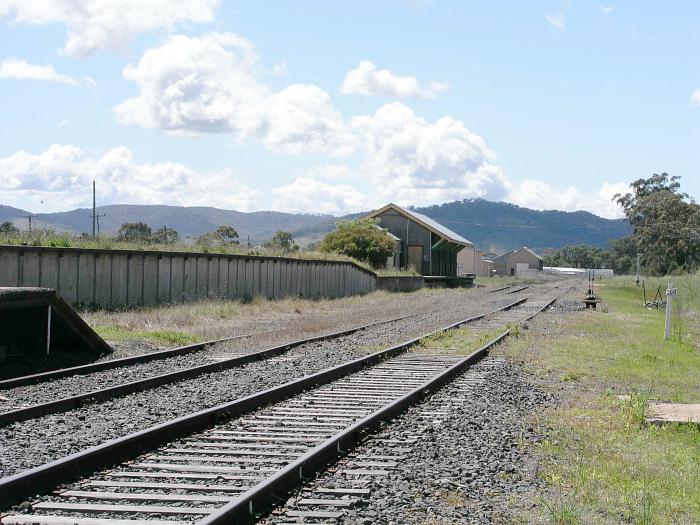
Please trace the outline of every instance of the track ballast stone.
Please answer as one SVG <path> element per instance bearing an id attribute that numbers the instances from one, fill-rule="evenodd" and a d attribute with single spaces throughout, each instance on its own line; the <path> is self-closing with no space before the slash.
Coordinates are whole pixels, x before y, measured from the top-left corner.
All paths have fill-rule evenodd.
<path id="1" fill-rule="evenodd" d="M 528 423 L 530 417 L 551 403 L 550 397 L 531 383 L 517 365 L 498 357 L 487 357 L 422 404 L 413 407 L 352 453 L 329 473 L 323 474 L 290 497 L 285 505 L 264 519 L 264 523 L 289 523 L 294 521 L 286 512 L 300 509 L 294 505 L 302 498 L 315 498 L 314 489 L 326 487 L 362 487 L 370 490 L 370 496 L 359 500 L 353 508 L 345 510 L 339 521 L 346 524 L 374 524 L 399 525 L 457 523 L 494 523 L 507 514 L 509 495 L 534 492 L 541 485 L 529 463 L 527 452 L 520 444 L 538 442 L 538 434 Z M 344 465 L 398 455 L 402 457 L 386 476 L 346 476 Z"/>
<path id="2" fill-rule="evenodd" d="M 514 294 L 505 299 L 475 300 L 474 296 L 465 295 L 464 300 L 455 304 L 454 298 L 439 308 L 418 316 L 360 331 L 349 336 L 303 345 L 273 359 L 251 363 L 242 367 L 205 375 L 73 410 L 13 424 L 0 428 L 0 476 L 7 476 L 32 468 L 104 442 L 195 411 L 225 403 L 237 398 L 352 360 L 390 344 L 401 342 L 451 323 L 514 301 Z"/>

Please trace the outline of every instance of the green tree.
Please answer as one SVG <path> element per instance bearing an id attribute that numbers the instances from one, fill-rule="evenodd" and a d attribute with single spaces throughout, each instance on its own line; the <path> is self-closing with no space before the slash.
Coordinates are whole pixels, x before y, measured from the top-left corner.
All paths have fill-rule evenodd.
<path id="1" fill-rule="evenodd" d="M 642 263 L 648 272 L 659 275 L 678 270 L 691 271 L 700 266 L 700 206 L 687 194 L 680 191 L 680 177 L 663 173 L 653 175 L 647 179 L 638 179 L 631 184 L 632 192 L 623 195 L 618 193 L 614 198 L 623 209 L 626 216 L 633 228 L 632 239 L 642 257 Z"/>
<path id="2" fill-rule="evenodd" d="M 0 234 L 7 235 L 16 235 L 20 233 L 20 230 L 10 221 L 6 221 L 0 224 Z"/>
<path id="3" fill-rule="evenodd" d="M 205 246 L 215 244 L 223 244 L 238 245 L 239 243 L 238 239 L 239 235 L 235 228 L 227 225 L 221 225 L 213 231 L 202 235 L 197 239 L 197 244 L 203 245 Z"/>
<path id="4" fill-rule="evenodd" d="M 140 222 L 135 223 L 123 223 L 118 232 L 118 239 L 124 241 L 144 241 L 148 242 L 151 238 L 151 229 L 147 224 Z"/>
<path id="5" fill-rule="evenodd" d="M 319 245 L 320 250 L 326 252 L 340 253 L 368 263 L 375 268 L 381 268 L 386 266 L 387 259 L 393 252 L 395 248 L 394 240 L 389 237 L 384 229 L 378 228 L 376 220 L 360 219 L 362 220 L 342 221 L 338 222 L 335 230 L 326 235 Z"/>
<path id="6" fill-rule="evenodd" d="M 177 231 L 172 228 L 168 228 L 167 226 L 163 226 L 154 232 L 151 237 L 152 242 L 162 244 L 175 244 L 179 239 L 179 235 Z"/>
<path id="7" fill-rule="evenodd" d="M 299 250 L 299 246 L 294 242 L 293 235 L 289 232 L 278 230 L 270 240 L 262 245 L 266 248 L 273 250 L 277 250 L 285 252 L 293 252 Z"/>

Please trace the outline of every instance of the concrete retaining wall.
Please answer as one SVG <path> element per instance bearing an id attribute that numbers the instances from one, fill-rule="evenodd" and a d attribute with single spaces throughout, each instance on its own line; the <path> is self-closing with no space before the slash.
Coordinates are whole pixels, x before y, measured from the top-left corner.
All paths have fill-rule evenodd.
<path id="1" fill-rule="evenodd" d="M 210 298 L 242 299 L 256 297 L 279 298 L 291 296 L 334 298 L 367 293 L 375 289 L 375 274 L 353 263 L 285 258 L 197 253 L 13 246 L 0 246 L 0 286 L 15 287 L 39 287 L 54 288 L 70 305 L 85 305 L 109 308 L 187 302 Z"/>
<path id="2" fill-rule="evenodd" d="M 376 279 L 376 284 L 375 286 L 377 290 L 383 290 L 393 292 L 411 292 L 423 288 L 425 284 L 425 280 L 423 276 L 378 276 Z"/>

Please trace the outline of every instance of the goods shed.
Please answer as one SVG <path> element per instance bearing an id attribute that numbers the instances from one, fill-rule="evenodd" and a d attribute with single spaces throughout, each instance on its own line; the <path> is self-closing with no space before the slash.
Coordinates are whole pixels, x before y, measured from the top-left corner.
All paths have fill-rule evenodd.
<path id="1" fill-rule="evenodd" d="M 396 263 L 397 268 L 409 268 L 425 276 L 457 277 L 457 253 L 465 247 L 474 247 L 472 243 L 427 216 L 401 207 L 395 204 L 391 203 L 369 214 L 366 218 L 375 218 L 379 220 L 379 225 L 400 240 L 400 249 Z"/>
<path id="2" fill-rule="evenodd" d="M 518 275 L 521 271 L 534 270 L 543 271 L 543 259 L 536 253 L 527 247 L 524 246 L 516 250 L 509 251 L 499 256 L 495 257 L 494 262 L 495 268 L 498 274 L 503 275 Z"/>

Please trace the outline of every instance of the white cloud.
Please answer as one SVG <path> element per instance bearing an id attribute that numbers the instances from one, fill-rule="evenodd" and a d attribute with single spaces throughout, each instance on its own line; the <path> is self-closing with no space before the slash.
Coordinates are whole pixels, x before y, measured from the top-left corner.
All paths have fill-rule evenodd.
<path id="1" fill-rule="evenodd" d="M 493 200 L 501 200 L 507 193 L 509 188 L 507 179 L 493 163 L 495 156 L 486 146 L 482 138 L 465 127 L 462 122 L 450 117 L 443 117 L 432 123 L 418 117 L 404 104 L 397 102 L 380 107 L 373 116 L 360 116 L 352 118 L 352 125 L 358 134 L 367 158 L 361 170 L 375 187 L 375 192 L 382 200 L 394 200 L 401 204 L 421 205 L 472 197 L 481 197 Z"/>
<path id="2" fill-rule="evenodd" d="M 57 23 L 65 25 L 67 34 L 64 47 L 60 50 L 62 54 L 78 57 L 85 57 L 102 50 L 124 49 L 134 36 L 140 33 L 157 30 L 170 31 L 179 25 L 192 22 L 199 23 L 212 21 L 220 0 L 102 0 L 0 0 L 0 18 L 7 17 L 12 23 L 19 24 L 42 25 Z"/>
<path id="3" fill-rule="evenodd" d="M 31 80 L 55 82 L 76 87 L 82 86 L 92 88 L 96 87 L 95 81 L 91 77 L 87 76 L 81 79 L 77 79 L 68 75 L 60 74 L 50 64 L 42 65 L 32 64 L 24 60 L 13 57 L 2 60 L 4 61 L 0 62 L 0 79 L 25 80 Z"/>
<path id="4" fill-rule="evenodd" d="M 328 184 L 310 177 L 298 177 L 291 184 L 276 188 L 272 192 L 277 196 L 272 203 L 272 208 L 276 210 L 295 213 L 317 213 L 339 215 L 371 209 L 374 205 L 367 195 L 348 184 Z"/>
<path id="5" fill-rule="evenodd" d="M 344 95 L 376 95 L 394 97 L 411 97 L 434 98 L 440 93 L 446 91 L 450 87 L 448 83 L 436 81 L 431 81 L 428 88 L 421 86 L 417 78 L 413 76 L 398 76 L 386 69 L 378 69 L 370 60 L 362 60 L 357 67 L 347 73 L 340 91 Z"/>
<path id="6" fill-rule="evenodd" d="M 129 65 L 124 70 L 124 77 L 138 84 L 139 94 L 117 106 L 115 112 L 119 122 L 184 134 L 215 132 L 232 133 L 238 139 L 257 138 L 273 151 L 296 154 L 315 152 L 334 154 L 344 154 L 351 150 L 353 139 L 346 129 L 341 115 L 333 106 L 329 95 L 315 85 L 295 84 L 275 93 L 262 81 L 253 44 L 243 38 L 229 33 L 211 33 L 200 37 L 174 36 L 158 48 L 147 50 L 136 65 Z"/>
<path id="7" fill-rule="evenodd" d="M 622 183 L 604 183 L 598 191 L 594 193 L 583 192 L 572 186 L 563 190 L 559 190 L 544 182 L 532 179 L 528 179 L 522 182 L 513 184 L 510 192 L 504 200 L 525 207 L 540 210 L 551 210 L 574 211 L 585 210 L 606 218 L 622 218 L 624 215 L 621 209 L 612 199 L 613 195 L 617 193 L 625 193 L 629 191 L 629 185 Z"/>
<path id="8" fill-rule="evenodd" d="M 3 197 L 9 202 L 44 201 L 43 210 L 50 211 L 88 205 L 91 201 L 91 180 L 97 180 L 98 200 L 103 203 L 127 203 L 218 206 L 224 208 L 252 211 L 259 209 L 258 201 L 260 194 L 237 181 L 233 174 L 227 171 L 200 173 L 179 163 L 167 162 L 152 164 L 136 162 L 131 151 L 123 146 L 116 147 L 97 158 L 90 158 L 76 145 L 53 145 L 42 153 L 34 154 L 22 151 L 0 159 L 0 185 L 3 189 Z"/>
<path id="9" fill-rule="evenodd" d="M 691 107 L 700 107 L 700 89 L 697 89 L 691 94 L 690 99 L 690 103 Z"/>
<path id="10" fill-rule="evenodd" d="M 561 12 L 557 12 L 555 15 L 545 14 L 545 21 L 550 25 L 560 31 L 565 31 L 567 28 L 566 22 L 566 18 L 565 14 Z"/>

